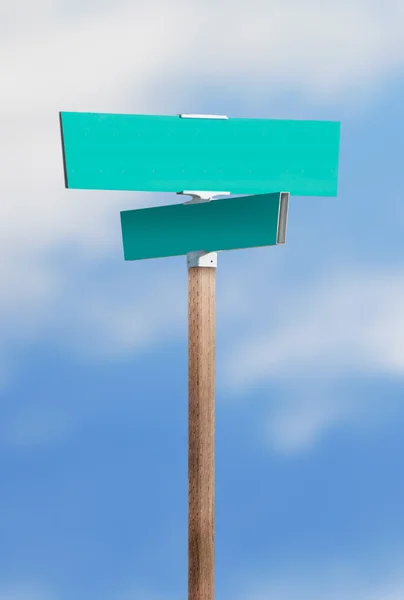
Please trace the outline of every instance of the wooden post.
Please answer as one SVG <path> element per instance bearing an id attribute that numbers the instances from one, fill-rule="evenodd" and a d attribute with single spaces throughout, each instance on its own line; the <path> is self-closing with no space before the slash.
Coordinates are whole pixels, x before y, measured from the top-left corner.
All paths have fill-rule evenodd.
<path id="1" fill-rule="evenodd" d="M 214 600 L 214 447 L 215 425 L 215 296 L 216 268 L 203 266 L 188 268 L 188 310 L 189 348 L 188 352 L 189 368 L 188 462 L 188 600 Z"/>

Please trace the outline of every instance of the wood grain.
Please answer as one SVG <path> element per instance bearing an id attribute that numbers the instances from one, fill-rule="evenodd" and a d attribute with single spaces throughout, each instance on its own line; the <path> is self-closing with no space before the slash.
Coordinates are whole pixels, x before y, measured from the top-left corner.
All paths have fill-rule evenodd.
<path id="1" fill-rule="evenodd" d="M 188 268 L 188 278 L 189 312 L 188 317 L 189 339 L 189 367 L 188 466 L 188 501 L 189 505 L 188 528 L 188 600 L 214 600 L 214 488 L 215 400 L 215 295 L 216 269 L 207 267 Z"/>

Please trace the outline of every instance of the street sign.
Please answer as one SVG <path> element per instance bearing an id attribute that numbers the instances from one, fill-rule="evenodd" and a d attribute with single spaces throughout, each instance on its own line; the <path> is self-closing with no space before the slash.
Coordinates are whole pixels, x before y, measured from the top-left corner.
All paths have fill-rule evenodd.
<path id="1" fill-rule="evenodd" d="M 193 115 L 164 116 L 109 114 L 60 112 L 66 187 L 78 189 L 178 192 L 185 190 L 223 190 L 235 194 L 252 194 L 273 193 L 285 189 L 295 195 L 336 196 L 337 187 L 340 123 L 329 121 L 280 120 L 235 118 L 186 118 Z"/>
<path id="2" fill-rule="evenodd" d="M 61 112 L 60 119 L 66 188 L 174 192 L 192 196 L 191 202 L 121 212 L 121 226 L 125 261 L 181 255 L 187 255 L 188 281 L 188 598 L 214 600 L 215 375 L 215 341 L 216 251 L 285 244 L 289 195 L 335 196 L 337 191 L 340 127 L 338 122 L 252 119 L 231 119 L 222 115 L 202 115 L 156 116 Z M 211 198 L 227 194 L 238 196 L 217 200 Z"/>
<path id="3" fill-rule="evenodd" d="M 134 210 L 121 212 L 121 220 L 124 254 L 125 260 L 134 260 L 181 255 L 197 251 L 209 252 L 280 244 L 285 242 L 289 193 L 274 193 L 268 194 L 228 198 L 199 203 L 179 204 Z"/>

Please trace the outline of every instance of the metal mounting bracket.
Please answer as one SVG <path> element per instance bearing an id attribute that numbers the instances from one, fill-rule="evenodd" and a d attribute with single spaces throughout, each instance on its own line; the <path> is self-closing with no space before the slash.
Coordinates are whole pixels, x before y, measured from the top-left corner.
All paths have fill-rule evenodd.
<path id="1" fill-rule="evenodd" d="M 184 204 L 197 203 L 205 202 L 210 201 L 217 196 L 225 196 L 230 195 L 230 192 L 210 191 L 201 191 L 185 190 L 181 192 L 177 192 L 178 195 L 187 195 L 191 196 L 191 200 L 184 202 Z"/>
<path id="2" fill-rule="evenodd" d="M 181 118 L 188 118 L 209 119 L 222 119 L 227 120 L 229 117 L 225 115 L 196 114 L 179 114 L 180 119 Z"/>
<path id="3" fill-rule="evenodd" d="M 197 251 L 195 252 L 191 252 L 187 254 L 187 265 L 188 269 L 196 267 L 204 267 L 217 268 L 217 252 L 212 252 L 208 253 L 203 251 Z"/>

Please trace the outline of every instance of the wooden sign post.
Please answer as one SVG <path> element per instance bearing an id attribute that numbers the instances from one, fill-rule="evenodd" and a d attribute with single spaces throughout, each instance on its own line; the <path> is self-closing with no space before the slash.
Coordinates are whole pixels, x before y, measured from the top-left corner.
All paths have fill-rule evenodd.
<path id="1" fill-rule="evenodd" d="M 188 600 L 214 600 L 214 524 L 215 450 L 215 294 L 216 266 L 190 266 L 188 270 L 188 370 L 189 374 L 188 425 Z"/>

